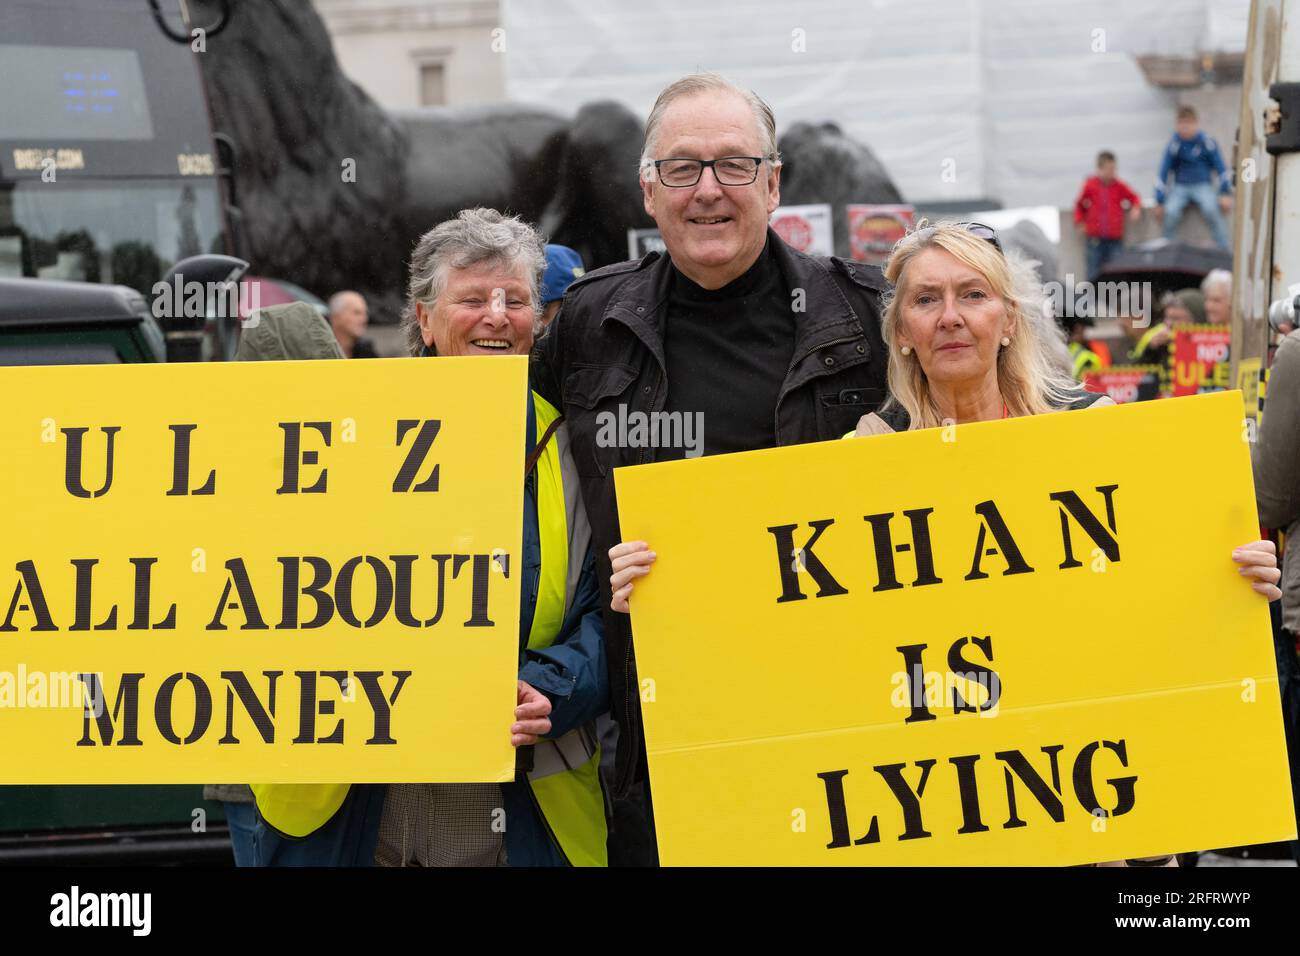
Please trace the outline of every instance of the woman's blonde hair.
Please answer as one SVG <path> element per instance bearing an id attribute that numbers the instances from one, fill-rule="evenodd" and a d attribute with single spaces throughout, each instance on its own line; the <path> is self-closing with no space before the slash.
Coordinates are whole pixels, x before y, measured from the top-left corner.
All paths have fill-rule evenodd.
<path id="1" fill-rule="evenodd" d="M 994 293 L 1005 302 L 1007 317 L 1013 325 L 1009 345 L 1000 348 L 997 360 L 998 386 L 1011 416 L 1034 415 L 1060 409 L 1078 397 L 1082 390 L 1054 356 L 1060 335 L 1052 321 L 1046 299 L 1032 263 L 1013 252 L 1005 254 L 987 240 L 969 232 L 965 225 L 947 222 L 930 225 L 924 220 L 894 245 L 883 271 L 893 288 L 885 297 L 883 337 L 889 351 L 888 370 L 889 403 L 901 406 L 908 414 L 912 430 L 946 424 L 933 400 L 928 379 L 916 355 L 902 356 L 896 344 L 902 321 L 899 297 L 907 264 L 917 255 L 928 248 L 941 248 L 987 279 Z"/>

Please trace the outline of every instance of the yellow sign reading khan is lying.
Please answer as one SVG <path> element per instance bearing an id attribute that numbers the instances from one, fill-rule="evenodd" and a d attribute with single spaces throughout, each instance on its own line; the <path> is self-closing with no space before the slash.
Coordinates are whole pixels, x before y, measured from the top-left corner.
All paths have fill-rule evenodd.
<path id="1" fill-rule="evenodd" d="M 0 369 L 0 503 L 0 783 L 367 782 L 498 782 L 514 775 L 507 723 L 515 705 L 519 590 L 515 568 L 521 545 L 526 360 L 442 358 L 363 362 L 268 362 L 209 365 Z"/>
<path id="2" fill-rule="evenodd" d="M 660 860 L 675 865 L 1075 864 L 1287 839 L 1295 834 L 1267 604 L 1236 572 L 1231 549 L 1258 537 L 1239 393 L 1220 394 L 644 466 L 616 471 L 622 537 L 647 541 L 659 557 L 631 601 Z"/>

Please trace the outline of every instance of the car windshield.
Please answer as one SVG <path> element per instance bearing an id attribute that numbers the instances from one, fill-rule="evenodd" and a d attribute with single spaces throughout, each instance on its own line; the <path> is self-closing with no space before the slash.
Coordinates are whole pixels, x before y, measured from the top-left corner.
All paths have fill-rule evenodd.
<path id="1" fill-rule="evenodd" d="M 147 294 L 171 264 L 182 258 L 204 252 L 224 252 L 217 187 L 215 181 L 198 179 L 188 182 L 97 181 L 93 183 L 26 181 L 0 187 L 0 277 L 32 277 L 123 284 Z"/>

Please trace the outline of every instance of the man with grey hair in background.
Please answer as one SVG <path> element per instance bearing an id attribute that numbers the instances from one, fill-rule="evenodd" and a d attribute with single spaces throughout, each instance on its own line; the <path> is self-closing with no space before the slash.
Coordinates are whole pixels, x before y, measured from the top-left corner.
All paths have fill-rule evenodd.
<path id="1" fill-rule="evenodd" d="M 638 441 L 634 432 L 612 442 L 601 423 L 639 413 L 659 422 L 703 421 L 703 455 L 839 438 L 885 398 L 886 357 L 880 331 L 879 296 L 887 287 L 877 267 L 802 254 L 788 246 L 767 225 L 779 202 L 780 168 L 773 111 L 760 97 L 714 74 L 694 74 L 674 82 L 660 94 L 648 118 L 639 175 L 644 205 L 659 227 L 667 252 L 589 272 L 570 285 L 557 318 L 534 350 L 534 388 L 564 411 L 592 527 L 605 619 L 612 713 L 619 727 L 610 864 L 651 864 L 656 858 L 640 718 L 640 696 L 628 617 L 611 610 L 611 551 L 637 550 L 653 560 L 643 541 L 621 544 L 613 479 L 615 467 L 685 457 L 687 444 L 666 427 L 653 443 Z"/>
<path id="2" fill-rule="evenodd" d="M 368 327 L 368 308 L 364 297 L 354 291 L 346 290 L 335 293 L 328 301 L 328 320 L 345 358 L 373 358 L 379 357 L 372 343 L 365 335 Z"/>
<path id="3" fill-rule="evenodd" d="M 1231 272 L 1225 269 L 1213 269 L 1205 277 L 1201 285 L 1204 301 L 1207 324 L 1225 326 L 1231 325 L 1231 301 L 1233 277 Z"/>

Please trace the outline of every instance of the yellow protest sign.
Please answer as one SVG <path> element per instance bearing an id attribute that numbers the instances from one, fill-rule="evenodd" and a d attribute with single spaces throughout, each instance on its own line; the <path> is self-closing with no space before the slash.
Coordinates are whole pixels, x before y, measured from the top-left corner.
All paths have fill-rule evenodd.
<path id="1" fill-rule="evenodd" d="M 1239 393 L 1219 394 L 642 466 L 616 471 L 621 530 L 626 540 L 646 540 L 659 556 L 650 574 L 636 583 L 632 621 L 660 859 L 668 865 L 881 865 L 1076 864 L 1291 838 L 1295 832 L 1267 606 L 1236 572 L 1231 549 L 1258 536 Z"/>
<path id="2" fill-rule="evenodd" d="M 0 783 L 373 782 L 488 782 L 512 779 L 515 757 L 508 741 L 517 667 L 526 359 L 443 359 L 0 369 L 3 518 L 0 522 Z"/>
<path id="3" fill-rule="evenodd" d="M 1237 388 L 1242 391 L 1245 414 L 1247 418 L 1259 424 L 1264 394 L 1263 390 L 1262 361 L 1258 358 L 1243 358 L 1237 364 Z"/>

